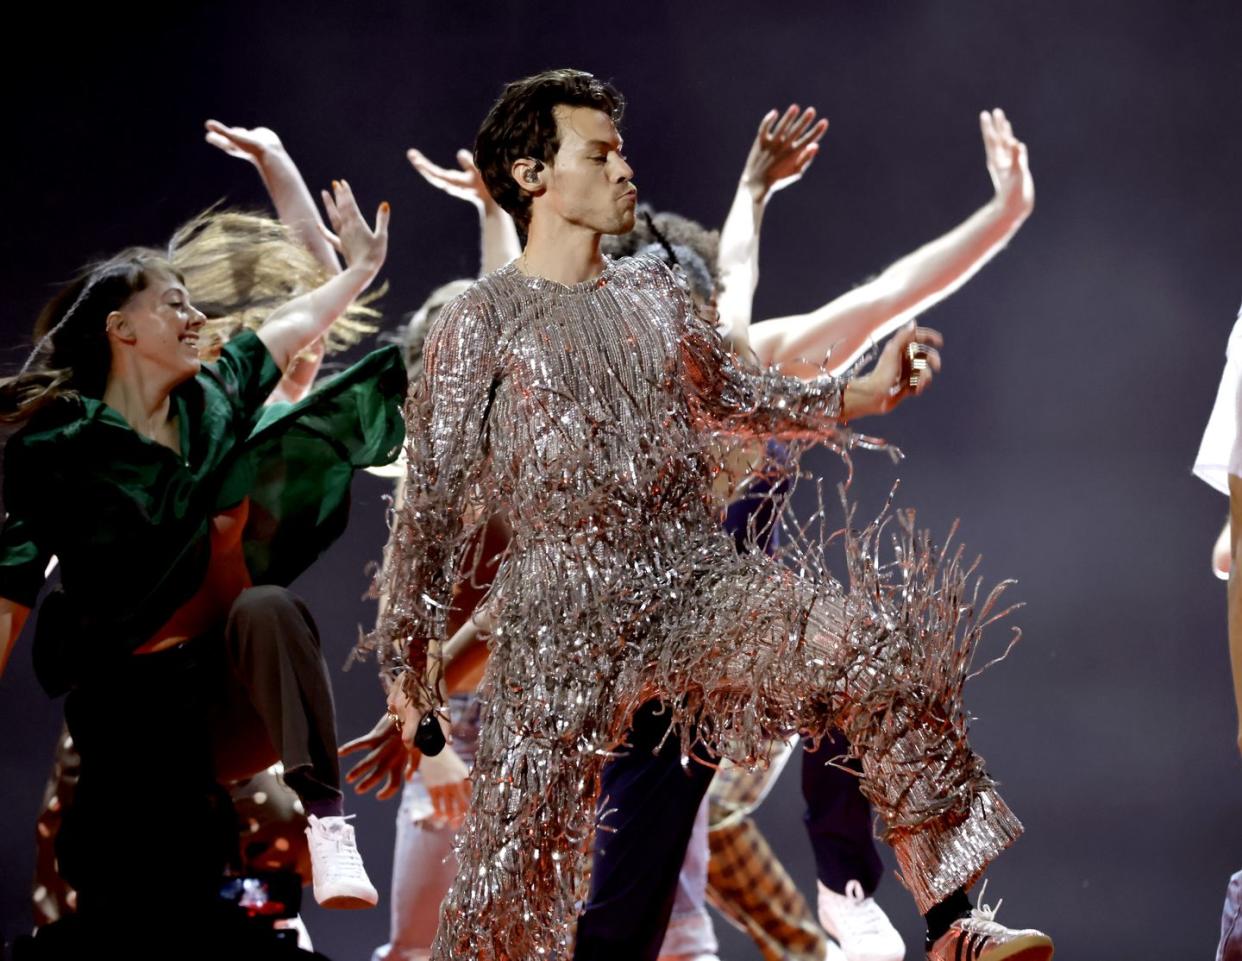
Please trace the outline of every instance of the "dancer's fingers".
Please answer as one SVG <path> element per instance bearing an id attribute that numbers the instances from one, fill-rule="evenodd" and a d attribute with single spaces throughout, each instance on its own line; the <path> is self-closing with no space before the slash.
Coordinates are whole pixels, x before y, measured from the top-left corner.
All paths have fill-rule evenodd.
<path id="1" fill-rule="evenodd" d="M 779 116 L 779 111 L 775 108 L 768 111 L 761 120 L 758 131 L 758 138 L 762 140 L 770 139 L 773 135 L 774 126 Z"/>

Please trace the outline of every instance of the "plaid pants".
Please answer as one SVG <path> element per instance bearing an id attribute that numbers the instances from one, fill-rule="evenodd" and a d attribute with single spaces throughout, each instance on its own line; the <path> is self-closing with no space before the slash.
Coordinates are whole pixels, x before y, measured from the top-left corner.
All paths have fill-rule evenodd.
<path id="1" fill-rule="evenodd" d="M 807 902 L 759 830 L 751 815 L 772 787 L 791 754 L 795 738 L 779 748 L 774 746 L 772 763 L 767 769 L 750 771 L 726 764 L 716 775 L 709 791 L 709 857 L 707 899 L 729 920 L 753 939 L 766 961 L 823 961 L 828 939 Z"/>

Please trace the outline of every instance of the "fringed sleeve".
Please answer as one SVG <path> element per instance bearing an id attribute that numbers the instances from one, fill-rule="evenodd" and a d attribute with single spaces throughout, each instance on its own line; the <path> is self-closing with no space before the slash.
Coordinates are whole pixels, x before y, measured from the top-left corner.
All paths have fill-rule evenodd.
<path id="1" fill-rule="evenodd" d="M 425 342 L 423 381 L 412 387 L 405 408 L 407 466 L 402 496 L 393 508 L 384 562 L 375 584 L 382 610 L 369 644 L 378 651 L 382 667 L 399 676 L 410 698 L 425 705 L 439 704 L 438 687 L 443 674 L 440 652 L 460 560 L 474 532 L 487 513 L 478 494 L 478 480 L 488 454 L 487 423 L 490 404 L 498 379 L 496 326 L 487 307 L 468 293 L 445 307 Z"/>
<path id="2" fill-rule="evenodd" d="M 756 439 L 807 440 L 824 442 L 834 447 L 850 447 L 849 435 L 840 422 L 844 389 L 848 379 L 826 373 L 808 380 L 785 375 L 772 368 L 763 368 L 744 360 L 727 348 L 716 329 L 695 305 L 683 283 L 658 261 L 651 260 L 651 268 L 677 304 L 680 326 L 680 371 L 692 415 L 708 430 L 729 435 Z"/>

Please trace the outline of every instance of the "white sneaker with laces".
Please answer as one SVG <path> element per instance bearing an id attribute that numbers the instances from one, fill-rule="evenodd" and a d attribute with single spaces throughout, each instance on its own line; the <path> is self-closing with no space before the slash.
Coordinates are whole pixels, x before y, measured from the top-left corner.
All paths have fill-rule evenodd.
<path id="1" fill-rule="evenodd" d="M 859 881 L 851 880 L 846 886 L 844 894 L 837 893 L 818 882 L 818 914 L 820 922 L 827 932 L 838 941 L 847 961 L 903 961 L 905 954 L 904 941 L 874 899 L 865 895 Z"/>
<path id="2" fill-rule="evenodd" d="M 322 819 L 310 814 L 306 831 L 310 851 L 314 894 L 317 902 L 325 908 L 338 909 L 355 909 L 373 907 L 378 903 L 378 894 L 367 875 L 356 845 L 353 827 L 346 822 L 354 816 L 329 816 Z"/>
<path id="3" fill-rule="evenodd" d="M 1010 929 L 995 921 L 995 915 L 1001 904 L 999 900 L 994 908 L 981 904 L 968 915 L 953 922 L 949 929 L 928 948 L 927 955 L 929 961 L 1051 961 L 1055 948 L 1050 937 L 1035 929 Z"/>

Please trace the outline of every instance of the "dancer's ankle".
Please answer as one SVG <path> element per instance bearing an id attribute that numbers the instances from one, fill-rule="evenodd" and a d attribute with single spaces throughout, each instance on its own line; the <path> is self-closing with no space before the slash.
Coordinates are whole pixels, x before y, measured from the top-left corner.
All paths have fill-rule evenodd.
<path id="1" fill-rule="evenodd" d="M 927 942 L 930 946 L 947 931 L 954 921 L 969 914 L 973 906 L 964 888 L 959 888 L 931 908 L 923 915 L 927 926 Z"/>

